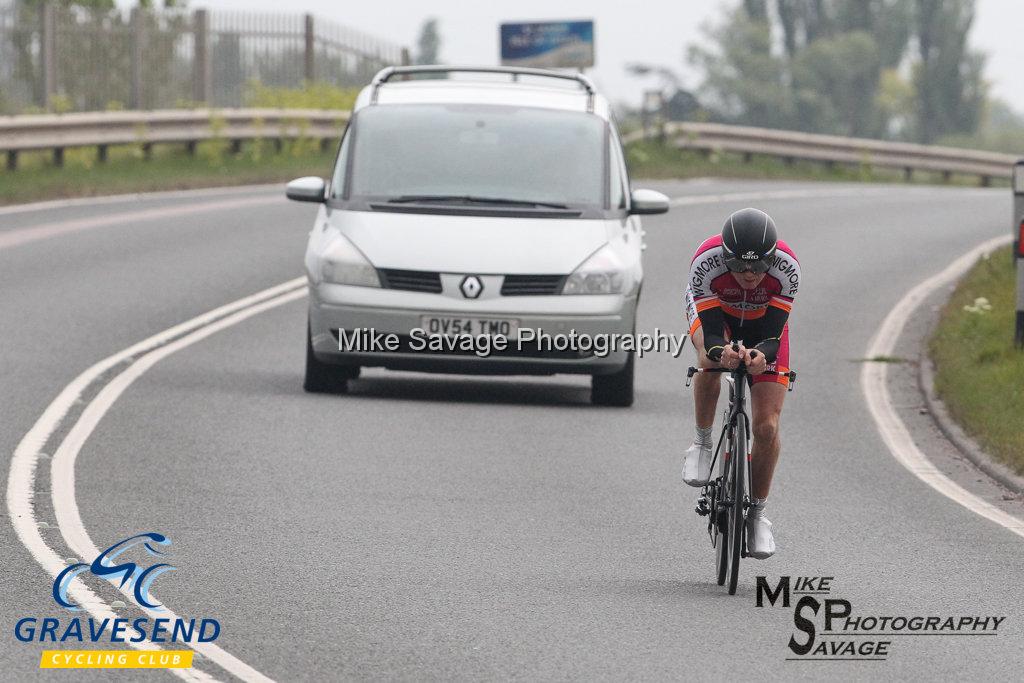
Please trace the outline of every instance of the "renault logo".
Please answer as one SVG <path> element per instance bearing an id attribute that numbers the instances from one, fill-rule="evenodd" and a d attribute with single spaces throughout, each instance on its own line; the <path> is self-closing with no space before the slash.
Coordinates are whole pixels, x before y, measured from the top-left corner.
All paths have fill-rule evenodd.
<path id="1" fill-rule="evenodd" d="M 483 285 L 479 278 L 471 275 L 464 278 L 460 285 L 460 289 L 465 298 L 474 299 L 479 297 L 483 290 Z"/>

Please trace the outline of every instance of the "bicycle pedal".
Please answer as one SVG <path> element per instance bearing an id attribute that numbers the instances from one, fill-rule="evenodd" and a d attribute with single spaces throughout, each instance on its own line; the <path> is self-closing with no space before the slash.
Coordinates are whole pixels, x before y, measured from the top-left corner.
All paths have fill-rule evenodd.
<path id="1" fill-rule="evenodd" d="M 700 498 L 695 508 L 696 513 L 701 516 L 706 516 L 710 514 L 710 507 L 708 502 L 706 498 Z"/>

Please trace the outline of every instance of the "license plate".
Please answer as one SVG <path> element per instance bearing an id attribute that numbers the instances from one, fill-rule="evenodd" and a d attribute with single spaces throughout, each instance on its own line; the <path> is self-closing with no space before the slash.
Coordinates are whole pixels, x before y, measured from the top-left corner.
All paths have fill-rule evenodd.
<path id="1" fill-rule="evenodd" d="M 502 336 L 509 339 L 517 339 L 519 322 L 515 319 L 483 318 L 476 317 L 421 316 L 421 327 L 427 334 L 449 336 Z"/>

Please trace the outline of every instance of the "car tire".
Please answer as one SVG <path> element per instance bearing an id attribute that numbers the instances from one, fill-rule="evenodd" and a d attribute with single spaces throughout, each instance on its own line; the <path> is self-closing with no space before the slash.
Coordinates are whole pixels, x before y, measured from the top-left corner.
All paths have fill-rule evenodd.
<path id="1" fill-rule="evenodd" d="M 345 365 L 333 366 L 333 369 L 342 377 L 348 380 L 358 379 L 361 374 L 361 366 L 355 365 L 349 365 Z"/>
<path id="2" fill-rule="evenodd" d="M 634 398 L 635 354 L 631 352 L 628 356 L 626 364 L 621 370 L 612 374 L 592 376 L 591 401 L 594 405 L 621 407 L 632 406 Z"/>
<path id="3" fill-rule="evenodd" d="M 357 377 L 359 372 L 358 365 L 354 369 L 354 374 L 347 368 L 340 368 L 320 361 L 316 358 L 312 348 L 310 327 L 307 327 L 307 337 L 305 375 L 303 387 L 306 392 L 313 393 L 346 393 L 348 389 L 348 379 Z"/>

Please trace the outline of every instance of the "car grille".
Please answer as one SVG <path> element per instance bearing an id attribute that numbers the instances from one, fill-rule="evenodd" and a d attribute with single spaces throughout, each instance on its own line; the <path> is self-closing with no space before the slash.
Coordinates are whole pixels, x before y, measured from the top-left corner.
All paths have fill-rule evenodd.
<path id="1" fill-rule="evenodd" d="M 521 296 L 552 295 L 560 293 L 566 279 L 565 275 L 531 275 L 504 275 L 501 291 L 501 296 Z M 400 290 L 433 293 L 442 293 L 440 272 L 393 269 L 379 269 L 382 284 L 384 288 Z"/>
<path id="2" fill-rule="evenodd" d="M 501 295 L 509 296 L 550 295 L 560 293 L 566 277 L 562 275 L 505 275 L 501 290 Z"/>
<path id="3" fill-rule="evenodd" d="M 434 293 L 440 293 L 442 289 L 440 274 L 436 272 L 391 269 L 379 269 L 383 288 L 411 291 Z"/>

